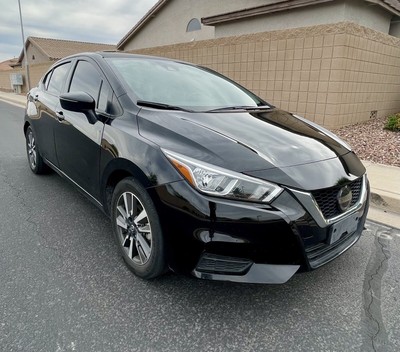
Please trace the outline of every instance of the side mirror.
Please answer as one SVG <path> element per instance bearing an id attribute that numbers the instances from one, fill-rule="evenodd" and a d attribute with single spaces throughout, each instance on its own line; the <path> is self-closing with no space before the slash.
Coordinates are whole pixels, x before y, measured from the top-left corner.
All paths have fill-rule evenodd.
<path id="1" fill-rule="evenodd" d="M 80 112 L 85 114 L 90 124 L 94 124 L 98 120 L 95 113 L 95 100 L 88 93 L 82 92 L 73 92 L 69 93 L 65 93 L 60 96 L 60 103 L 62 108 L 66 110 L 76 112 Z"/>

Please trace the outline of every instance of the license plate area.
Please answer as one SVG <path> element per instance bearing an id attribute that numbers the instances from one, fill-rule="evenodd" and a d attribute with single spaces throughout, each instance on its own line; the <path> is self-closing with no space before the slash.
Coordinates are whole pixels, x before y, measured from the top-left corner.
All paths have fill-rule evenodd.
<path id="1" fill-rule="evenodd" d="M 328 244 L 332 244 L 336 242 L 341 238 L 347 234 L 350 234 L 354 232 L 357 228 L 359 221 L 359 216 L 356 214 L 354 214 L 350 216 L 333 224 L 330 229 L 328 239 Z"/>

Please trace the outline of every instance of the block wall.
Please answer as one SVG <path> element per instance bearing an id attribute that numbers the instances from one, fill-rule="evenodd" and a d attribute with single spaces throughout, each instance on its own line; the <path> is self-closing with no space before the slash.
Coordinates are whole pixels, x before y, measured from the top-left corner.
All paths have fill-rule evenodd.
<path id="1" fill-rule="evenodd" d="M 268 32 L 137 50 L 131 51 L 136 53 L 167 57 L 191 62 L 212 68 L 235 80 L 279 108 L 296 113 L 327 127 L 332 128 L 363 121 L 376 116 L 383 116 L 400 110 L 400 39 L 348 22 L 342 23 Z"/>

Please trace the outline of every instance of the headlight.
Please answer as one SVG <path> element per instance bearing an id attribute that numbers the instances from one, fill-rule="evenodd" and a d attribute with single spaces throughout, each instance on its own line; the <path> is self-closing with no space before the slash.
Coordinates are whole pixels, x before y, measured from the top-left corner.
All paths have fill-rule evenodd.
<path id="1" fill-rule="evenodd" d="M 201 192 L 214 196 L 224 197 L 234 199 L 268 203 L 278 196 L 283 189 L 277 185 L 257 179 L 232 171 L 228 170 L 190 158 L 174 152 L 163 150 L 164 153 L 175 167 L 192 186 Z"/>

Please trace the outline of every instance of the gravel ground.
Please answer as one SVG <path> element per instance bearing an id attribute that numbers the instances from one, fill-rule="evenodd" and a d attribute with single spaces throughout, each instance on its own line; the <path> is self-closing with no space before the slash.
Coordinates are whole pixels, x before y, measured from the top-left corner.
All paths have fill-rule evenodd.
<path id="1" fill-rule="evenodd" d="M 333 132 L 348 143 L 349 143 L 352 148 L 360 159 L 382 164 L 390 165 L 400 167 L 400 132 L 394 132 L 383 129 L 387 118 L 385 117 L 372 119 L 366 122 L 356 124 L 343 127 L 339 129 L 333 130 Z"/>

